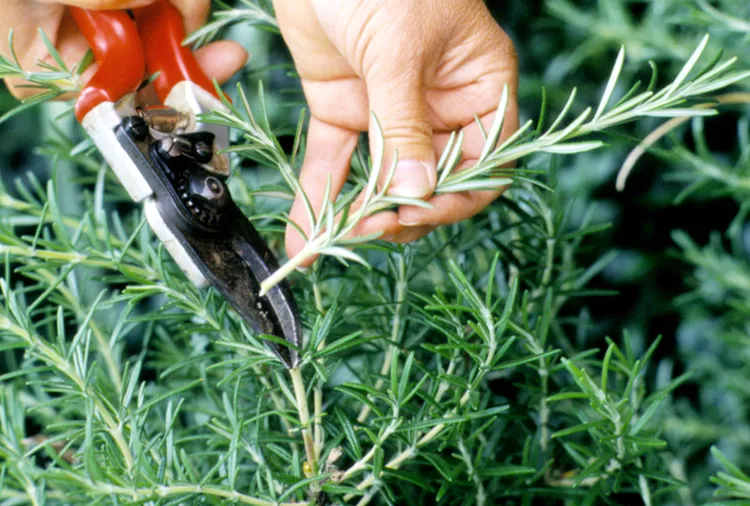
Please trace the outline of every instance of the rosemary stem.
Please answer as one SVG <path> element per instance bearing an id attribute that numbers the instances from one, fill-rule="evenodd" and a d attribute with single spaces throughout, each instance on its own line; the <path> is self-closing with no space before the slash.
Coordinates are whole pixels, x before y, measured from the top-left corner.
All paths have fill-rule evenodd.
<path id="1" fill-rule="evenodd" d="M 410 446 L 397 455 L 387 463 L 384 467 L 390 470 L 397 470 L 405 462 L 416 455 L 419 448 L 428 444 L 441 434 L 448 425 L 444 422 L 436 425 L 419 439 L 414 445 Z M 493 363 L 495 356 L 497 345 L 495 331 L 495 323 L 490 312 L 486 309 L 485 318 L 485 324 L 487 328 L 489 340 L 487 351 L 484 361 L 483 374 L 472 384 L 478 384 L 489 369 L 488 365 Z M 459 401 L 458 406 L 445 415 L 444 418 L 450 418 L 456 415 L 458 409 L 464 407 L 470 399 L 472 387 L 470 386 L 466 391 Z M 364 490 L 372 486 L 375 482 L 377 478 L 373 472 L 356 486 L 357 490 Z M 364 506 L 370 501 L 374 494 L 367 494 L 358 504 Z M 351 500 L 355 495 L 349 494 L 344 497 L 345 502 Z M 449 368 L 454 365 L 452 360 Z"/>
<path id="2" fill-rule="evenodd" d="M 300 419 L 301 430 L 307 458 L 307 462 L 313 474 L 317 473 L 317 461 L 314 440 L 310 428 L 310 416 L 306 392 L 300 368 L 293 368 L 289 370 L 292 381 L 298 412 Z"/>
<path id="3" fill-rule="evenodd" d="M 260 296 L 266 295 L 268 291 L 285 279 L 295 270 L 300 267 L 303 263 L 316 255 L 316 251 L 323 242 L 323 238 L 318 238 L 312 242 L 308 243 L 301 251 L 272 274 L 261 283 Z"/>
<path id="4" fill-rule="evenodd" d="M 399 277 L 397 283 L 396 303 L 394 312 L 390 342 L 380 372 L 380 377 L 376 382 L 374 388 L 378 391 L 382 388 L 384 381 L 383 379 L 390 369 L 393 359 L 397 352 L 397 348 L 395 344 L 398 340 L 401 331 L 402 321 L 402 310 L 408 285 L 406 263 L 402 255 L 399 259 Z M 364 404 L 357 418 L 358 423 L 364 423 L 369 415 L 371 408 L 369 404 Z"/>

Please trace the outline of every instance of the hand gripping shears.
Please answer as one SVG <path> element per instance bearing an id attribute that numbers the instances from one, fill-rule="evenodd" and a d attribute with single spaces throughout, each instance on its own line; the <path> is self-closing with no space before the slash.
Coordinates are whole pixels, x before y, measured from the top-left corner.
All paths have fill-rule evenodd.
<path id="1" fill-rule="evenodd" d="M 187 277 L 199 288 L 214 286 L 257 334 L 280 337 L 294 346 L 290 347 L 266 340 L 287 367 L 296 367 L 299 361 L 297 349 L 301 341 L 301 326 L 297 308 L 289 286 L 283 282 L 260 297 L 260 285 L 279 265 L 267 245 L 233 200 L 225 181 L 230 172 L 229 159 L 219 151 L 230 143 L 228 128 L 202 123 L 197 115 L 216 109 L 226 110 L 212 83 L 202 71 L 190 49 L 182 45 L 185 35 L 182 18 L 176 8 L 167 0 L 159 0 L 149 6 L 131 11 L 97 11 L 71 7 L 72 16 L 88 41 L 98 65 L 97 71 L 82 92 L 76 104 L 76 115 L 132 199 L 143 204 L 148 223 Z M 158 75 L 153 83 L 161 105 L 137 106 L 135 92 L 148 73 Z"/>

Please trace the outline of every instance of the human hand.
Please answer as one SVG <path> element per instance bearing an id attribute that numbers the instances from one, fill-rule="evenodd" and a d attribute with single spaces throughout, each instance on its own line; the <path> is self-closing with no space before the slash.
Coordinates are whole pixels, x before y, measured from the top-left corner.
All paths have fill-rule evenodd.
<path id="1" fill-rule="evenodd" d="M 399 161 L 389 192 L 394 195 L 427 199 L 432 209 L 404 205 L 395 211 L 379 213 L 364 220 L 355 232 L 360 236 L 382 231 L 383 238 L 398 242 L 412 242 L 441 225 L 455 223 L 477 214 L 501 193 L 497 191 L 476 191 L 432 196 L 436 185 L 436 161 L 454 130 L 464 130 L 464 159 L 458 170 L 477 161 L 485 144 L 475 120 L 475 114 L 489 131 L 503 87 L 509 86 L 510 100 L 501 140 L 518 130 L 517 104 L 517 63 L 513 44 L 492 17 L 481 0 L 273 0 L 281 31 L 294 59 L 311 112 L 305 157 L 300 175 L 301 183 L 317 214 L 322 208 L 327 177 L 331 179 L 332 199 L 340 192 L 349 174 L 350 163 L 360 132 L 371 130 L 370 111 L 374 111 L 384 130 L 387 168 L 397 149 Z M 286 233 L 286 249 L 291 258 L 303 248 L 306 241 L 292 225 Z M 290 217 L 307 232 L 310 228 L 301 197 L 297 196 Z"/>
<path id="2" fill-rule="evenodd" d="M 74 6 L 91 9 L 126 9 L 146 6 L 156 0 L 0 0 L 3 10 L 0 20 L 0 54 L 10 55 L 7 38 L 10 28 L 14 30 L 13 46 L 22 68 L 26 71 L 39 70 L 38 61 L 52 62 L 47 48 L 38 34 L 38 28 L 42 29 L 55 46 L 65 63 L 71 66 L 81 60 L 88 49 L 87 42 L 65 6 Z M 201 67 L 210 79 L 225 82 L 247 62 L 247 53 L 238 43 L 229 41 L 218 41 L 198 50 L 196 56 Z M 205 24 L 210 8 L 210 0 L 170 0 L 183 14 L 187 34 Z M 22 100 L 37 93 L 38 89 L 21 86 L 26 83 L 21 79 L 7 79 L 7 85 L 14 96 Z M 82 76 L 83 84 L 96 72 L 95 63 Z"/>

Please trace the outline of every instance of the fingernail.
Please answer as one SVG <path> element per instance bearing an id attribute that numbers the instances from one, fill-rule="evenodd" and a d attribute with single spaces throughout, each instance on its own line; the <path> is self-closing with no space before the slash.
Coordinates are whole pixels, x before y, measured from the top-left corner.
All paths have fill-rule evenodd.
<path id="1" fill-rule="evenodd" d="M 413 221 L 405 220 L 401 220 L 400 218 L 399 223 L 400 225 L 406 227 L 414 227 L 423 226 L 425 223 L 419 220 L 411 220 Z"/>
<path id="2" fill-rule="evenodd" d="M 430 167 L 426 164 L 422 162 L 414 160 L 403 160 L 398 162 L 388 193 L 394 196 L 413 198 L 424 198 L 432 194 L 434 190 L 436 182 L 436 169 Z"/>

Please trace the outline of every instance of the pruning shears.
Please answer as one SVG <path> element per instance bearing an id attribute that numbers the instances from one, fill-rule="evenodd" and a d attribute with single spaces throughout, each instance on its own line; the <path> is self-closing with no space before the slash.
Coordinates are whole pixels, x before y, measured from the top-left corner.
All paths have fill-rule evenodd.
<path id="1" fill-rule="evenodd" d="M 261 297 L 259 285 L 279 267 L 268 246 L 233 200 L 226 184 L 230 171 L 229 158 L 219 151 L 229 145 L 228 127 L 201 123 L 199 114 L 213 110 L 226 110 L 212 83 L 202 71 L 190 49 L 182 45 L 185 35 L 181 15 L 168 0 L 160 0 L 148 6 L 128 11 L 119 10 L 97 11 L 71 7 L 71 14 L 92 48 L 98 69 L 76 102 L 76 115 L 133 201 L 143 204 L 148 223 L 184 273 L 199 288 L 214 286 L 256 333 L 278 338 L 266 341 L 287 367 L 296 367 L 300 359 L 296 350 L 301 341 L 301 328 L 298 310 L 289 286 L 283 282 Z M 161 104 L 136 105 L 136 91 L 146 75 L 157 74 L 154 85 Z M 279 338 L 289 342 L 292 348 L 277 342 Z"/>

